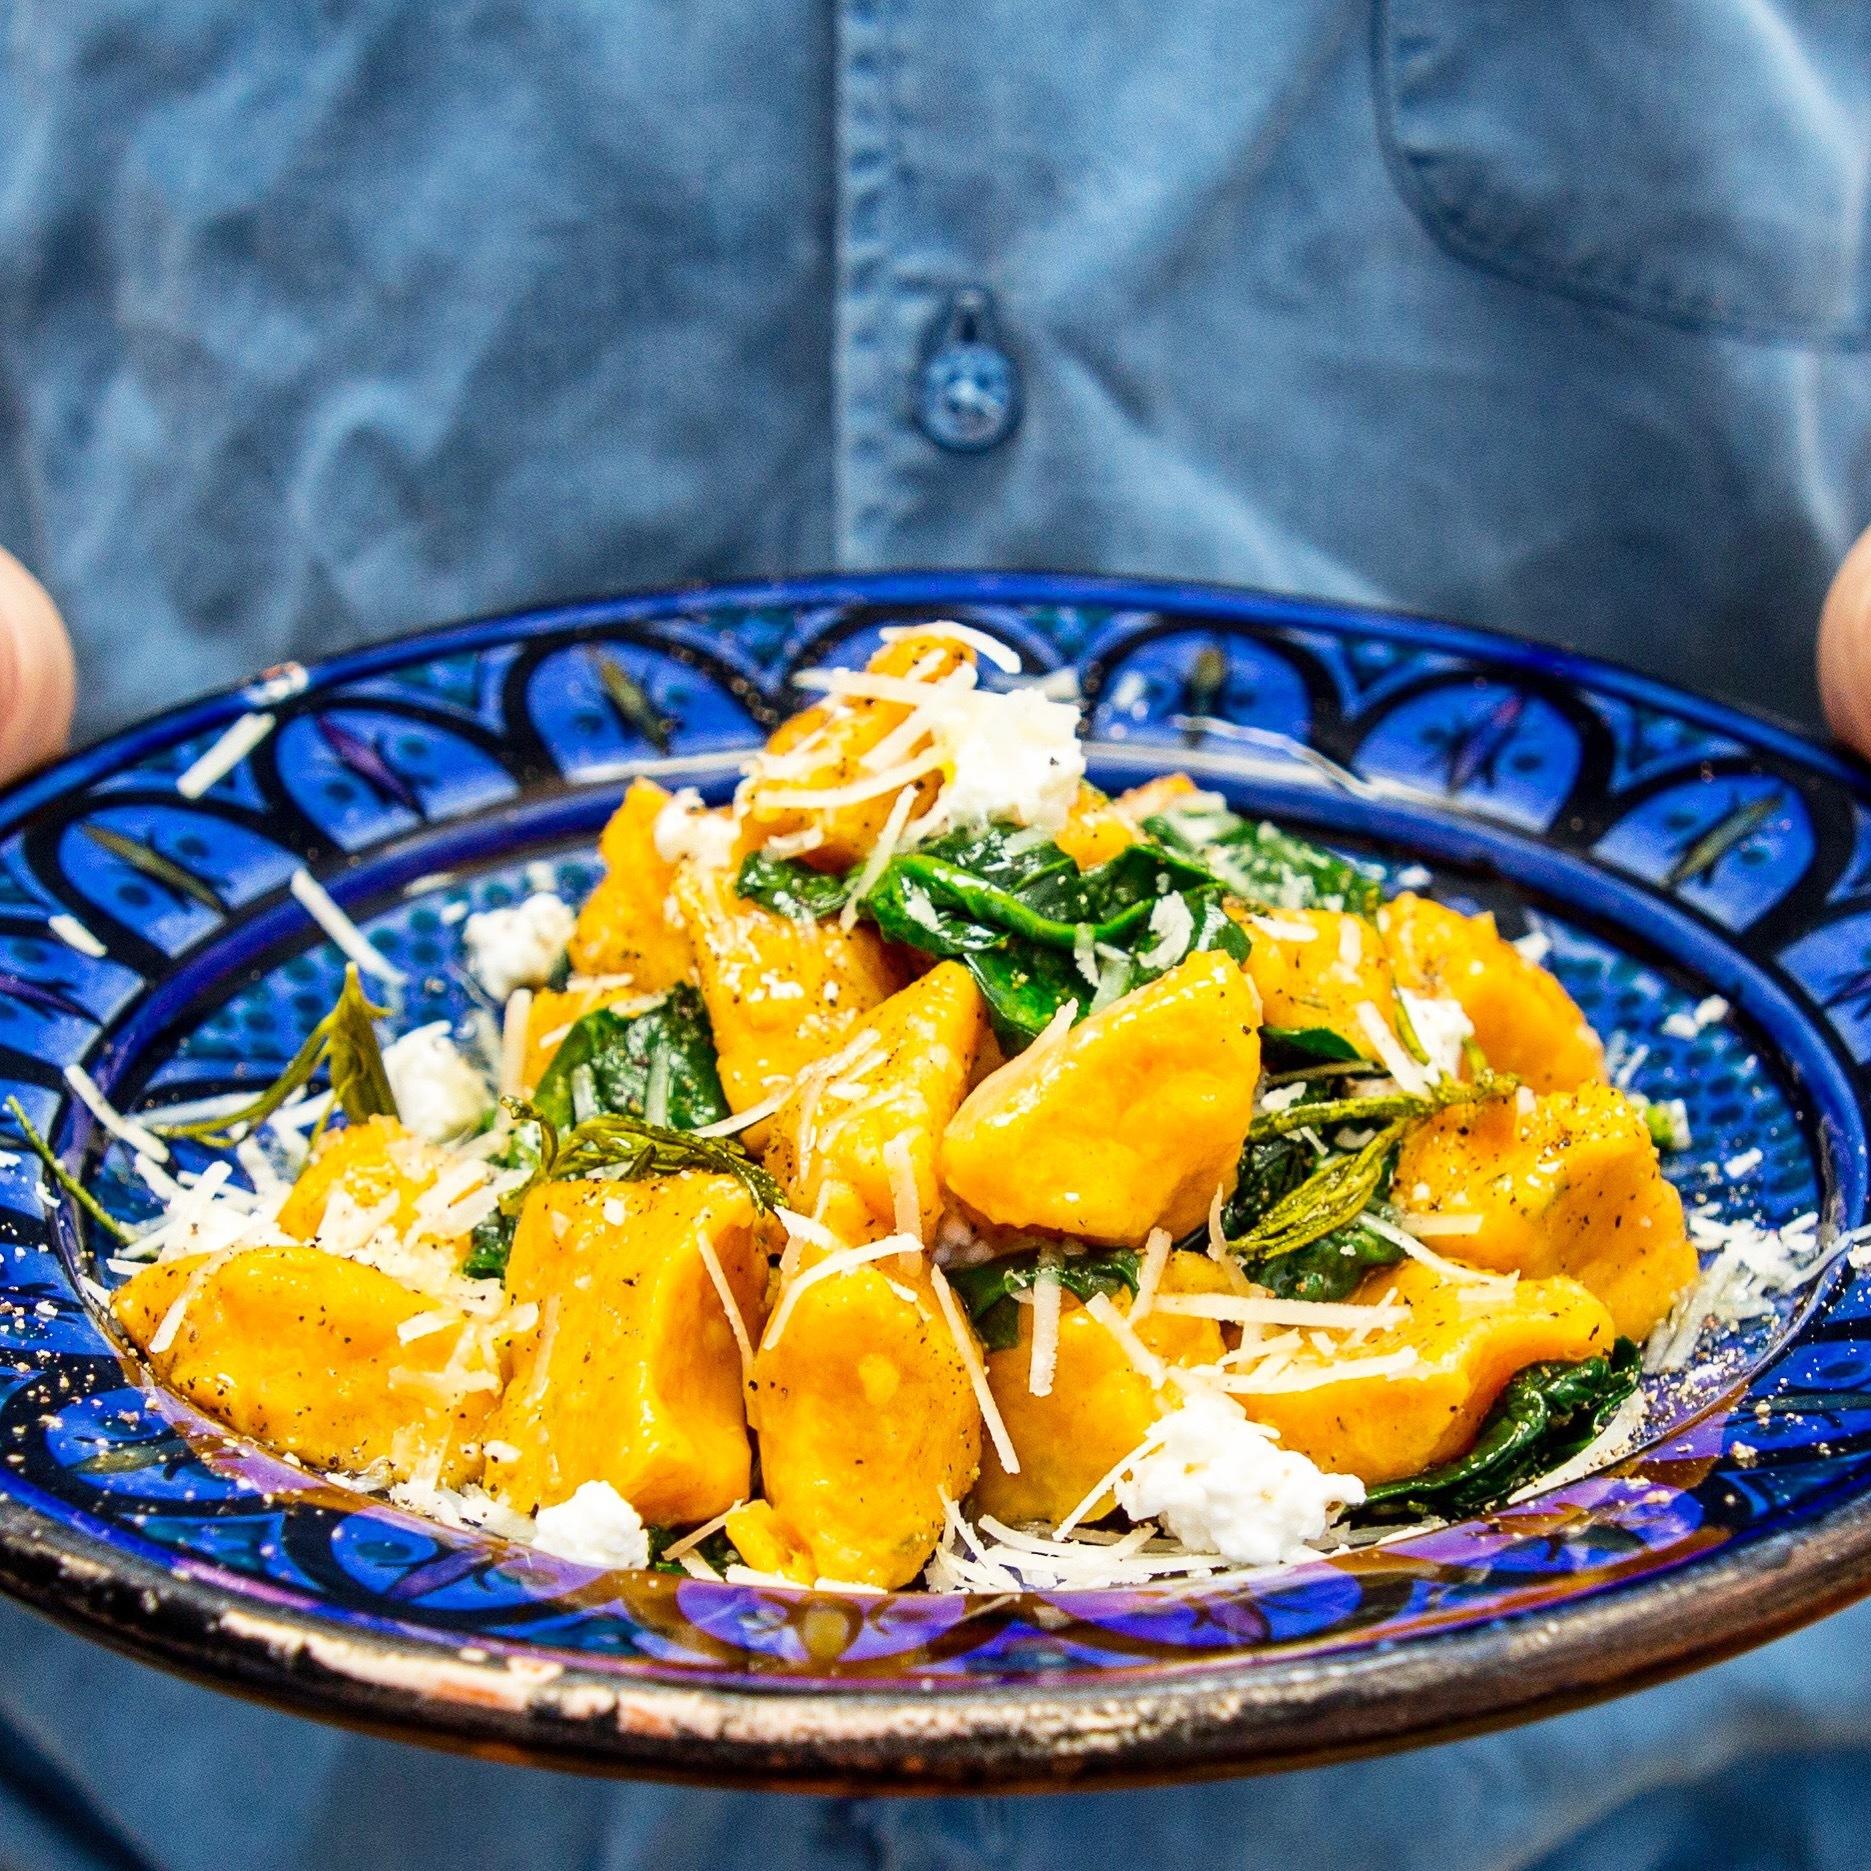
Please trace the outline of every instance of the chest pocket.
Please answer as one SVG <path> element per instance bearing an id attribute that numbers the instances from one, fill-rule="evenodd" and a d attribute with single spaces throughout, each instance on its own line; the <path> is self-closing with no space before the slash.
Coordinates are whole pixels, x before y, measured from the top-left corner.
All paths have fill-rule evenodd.
<path id="1" fill-rule="evenodd" d="M 1392 168 L 1417 214 L 1446 249 L 1522 283 L 1630 314 L 1746 337 L 1842 346 L 1871 340 L 1871 7 L 1858 0 L 1377 0 L 1375 56 L 1379 112 Z"/>

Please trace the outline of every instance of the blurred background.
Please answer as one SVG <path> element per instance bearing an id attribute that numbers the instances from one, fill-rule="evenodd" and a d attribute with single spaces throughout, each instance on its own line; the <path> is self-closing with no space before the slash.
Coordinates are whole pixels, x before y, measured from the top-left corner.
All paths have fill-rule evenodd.
<path id="1" fill-rule="evenodd" d="M 1584 644 L 1812 720 L 1811 630 L 1828 577 L 1871 511 L 1870 246 L 1871 22 L 1828 1 L 1290 0 L 1099 4 L 525 0 L 460 5 L 15 0 L 0 81 L 0 537 L 47 581 L 86 655 L 80 730 L 89 733 L 280 658 L 530 600 L 700 577 L 842 566 L 1039 566 L 1184 575 L 1397 605 Z"/>

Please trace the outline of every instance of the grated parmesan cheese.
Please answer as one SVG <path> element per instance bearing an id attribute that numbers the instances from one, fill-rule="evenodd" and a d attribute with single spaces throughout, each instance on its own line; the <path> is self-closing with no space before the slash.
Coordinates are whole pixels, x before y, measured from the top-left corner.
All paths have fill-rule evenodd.
<path id="1" fill-rule="evenodd" d="M 404 971 L 384 956 L 309 872 L 302 867 L 294 871 L 289 881 L 289 891 L 334 945 L 364 973 L 373 975 L 392 985 L 403 984 L 408 978 Z"/>
<path id="2" fill-rule="evenodd" d="M 166 1144 L 142 1125 L 118 1112 L 93 1079 L 81 1066 L 74 1063 L 64 1067 L 64 1080 L 106 1132 L 139 1154 L 160 1163 L 168 1160 L 170 1153 Z"/>
<path id="3" fill-rule="evenodd" d="M 236 767 L 266 738 L 275 725 L 275 716 L 269 712 L 249 712 L 239 717 L 177 777 L 174 790 L 185 799 L 198 799 Z"/>
<path id="4" fill-rule="evenodd" d="M 1055 1261 L 1048 1250 L 1042 1257 L 1033 1286 L 1033 1321 L 1028 1374 L 1028 1390 L 1032 1396 L 1045 1397 L 1051 1394 L 1055 1376 L 1062 1304 L 1062 1286 Z"/>
<path id="5" fill-rule="evenodd" d="M 61 911 L 48 916 L 47 925 L 50 932 L 75 951 L 94 959 L 103 957 L 107 952 L 105 944 L 79 919 L 68 912 Z"/>
<path id="6" fill-rule="evenodd" d="M 991 1391 L 976 1341 L 941 1267 L 931 1265 L 930 1276 L 937 1299 L 981 1411 L 984 1424 L 1003 1468 L 1009 1476 L 1020 1473 L 1020 1462 L 1000 1411 Z"/>
<path id="7" fill-rule="evenodd" d="M 974 648 L 978 654 L 1004 673 L 1017 674 L 1022 667 L 1019 655 L 998 639 L 985 632 L 952 620 L 936 620 L 925 623 L 884 627 L 878 634 L 885 643 L 928 637 L 956 641 Z"/>
<path id="8" fill-rule="evenodd" d="M 1429 1078 L 1420 1064 L 1411 1056 L 1373 1002 L 1366 1000 L 1358 1003 L 1354 1013 L 1371 1045 L 1374 1055 L 1403 1091 L 1414 1096 L 1426 1096 L 1431 1088 Z"/>
<path id="9" fill-rule="evenodd" d="M 1148 926 L 1155 940 L 1149 947 L 1140 951 L 1136 959 L 1145 968 L 1165 972 L 1184 958 L 1194 935 L 1194 919 L 1186 899 L 1180 895 L 1170 894 L 1159 898 L 1152 906 Z"/>
<path id="10" fill-rule="evenodd" d="M 1150 1312 L 1157 1301 L 1158 1290 L 1173 1243 L 1168 1230 L 1156 1228 L 1148 1235 L 1140 1264 L 1138 1284 L 1129 1315 L 1133 1326 Z"/>

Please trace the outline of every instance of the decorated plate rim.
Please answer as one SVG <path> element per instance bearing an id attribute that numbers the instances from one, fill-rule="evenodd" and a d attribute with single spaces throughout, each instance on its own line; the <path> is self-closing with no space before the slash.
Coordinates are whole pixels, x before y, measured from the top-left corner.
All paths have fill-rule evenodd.
<path id="1" fill-rule="evenodd" d="M 1714 1660 L 1832 1610 L 1871 1589 L 1871 1488 L 1809 1511 L 1797 1523 L 1661 1571 L 1577 1590 L 1549 1609 L 1524 1609 L 1475 1626 L 1288 1657 L 1141 1665 L 1104 1683 L 799 1687 L 752 1677 L 727 1688 L 594 1669 L 575 1652 L 522 1640 L 472 1654 L 425 1637 L 394 1635 L 266 1598 L 257 1584 L 224 1585 L 203 1565 L 191 1575 L 79 1536 L 0 1494 L 0 1586 L 79 1630 L 219 1685 L 406 1738 L 668 1777 L 814 1788 L 886 1784 L 917 1790 L 1159 1778 L 1169 1773 L 1272 1768 L 1451 1736 L 1594 1699 Z M 1089 603 L 1179 613 L 1254 628 L 1311 628 L 1429 648 L 1650 705 L 1798 764 L 1864 798 L 1867 770 L 1764 715 L 1697 696 L 1616 662 L 1403 612 L 1205 584 L 1055 574 L 929 571 L 678 586 L 488 614 L 279 670 L 151 717 L 29 777 L 0 800 L 0 830 L 141 756 L 216 728 L 271 694 L 329 689 L 411 661 L 569 630 L 669 618 L 676 607 Z M 1797 1323 L 1768 1364 L 1798 1340 Z"/>

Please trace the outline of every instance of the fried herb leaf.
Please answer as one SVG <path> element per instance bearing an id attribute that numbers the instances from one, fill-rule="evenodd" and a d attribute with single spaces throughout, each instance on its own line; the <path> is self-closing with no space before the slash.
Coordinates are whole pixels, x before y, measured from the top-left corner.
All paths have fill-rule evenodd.
<path id="1" fill-rule="evenodd" d="M 1018 1342 L 1019 1308 L 1014 1295 L 1031 1289 L 1039 1276 L 1041 1261 L 1037 1251 L 1012 1255 L 948 1273 L 951 1285 L 960 1297 L 984 1346 L 990 1351 L 1011 1349 Z M 1140 1258 L 1130 1249 L 1061 1256 L 1054 1263 L 1060 1285 L 1083 1301 L 1098 1293 L 1137 1292 Z"/>
<path id="2" fill-rule="evenodd" d="M 122 1244 L 130 1244 L 136 1237 L 129 1228 L 106 1210 L 64 1165 L 27 1115 L 17 1096 L 8 1095 L 4 1107 L 18 1129 L 21 1138 L 40 1161 L 58 1187 L 67 1195 L 98 1225 Z"/>
<path id="3" fill-rule="evenodd" d="M 758 1211 L 770 1214 L 783 1200 L 778 1183 L 733 1140 L 701 1137 L 619 1113 L 601 1114 L 563 1131 L 532 1103 L 509 1097 L 501 1103 L 516 1125 L 536 1126 L 538 1163 L 528 1183 L 509 1199 L 516 1210 L 530 1190 L 543 1182 L 575 1180 L 596 1175 L 623 1181 L 670 1175 L 693 1169 L 731 1176 L 743 1184 Z"/>
<path id="4" fill-rule="evenodd" d="M 1321 1132 L 1337 1126 L 1384 1124 L 1426 1116 L 1458 1105 L 1483 1102 L 1513 1093 L 1519 1082 L 1509 1074 L 1491 1074 L 1468 1081 L 1440 1080 L 1425 1094 L 1399 1092 L 1373 1095 L 1350 1095 L 1320 1102 L 1303 1101 L 1256 1115 L 1249 1132 L 1249 1141 L 1258 1141 L 1310 1127 Z"/>
<path id="5" fill-rule="evenodd" d="M 1272 1204 L 1241 1236 L 1229 1238 L 1229 1246 L 1246 1261 L 1271 1261 L 1321 1240 L 1353 1222 L 1378 1199 L 1380 1190 L 1387 1186 L 1404 1126 L 1401 1120 L 1383 1126 L 1353 1153 L 1324 1157 L 1306 1178 Z"/>
<path id="6" fill-rule="evenodd" d="M 1163 845 L 1197 859 L 1230 891 L 1250 905 L 1268 910 L 1317 908 L 1373 915 L 1381 899 L 1381 879 L 1366 869 L 1266 821 L 1246 820 L 1224 809 L 1184 807 L 1145 819 L 1144 829 Z"/>
<path id="7" fill-rule="evenodd" d="M 542 1074 L 531 1101 L 561 1131 L 575 1122 L 574 1074 L 588 1069 L 598 1111 L 646 1118 L 679 1130 L 691 1130 L 720 1121 L 730 1113 L 718 1076 L 716 1050 L 705 1006 L 695 987 L 681 983 L 651 1005 L 632 1012 L 606 1007 L 595 1009 L 575 1022 Z"/>
<path id="8" fill-rule="evenodd" d="M 150 1125 L 162 1136 L 194 1139 L 212 1148 L 227 1148 L 286 1103 L 293 1094 L 311 1082 L 321 1067 L 327 1068 L 335 1104 L 353 1124 L 378 1115 L 399 1116 L 373 1023 L 388 1011 L 372 1004 L 364 994 L 355 965 L 347 963 L 339 997 L 276 1080 L 251 1102 L 235 1111 L 188 1122 Z"/>
<path id="9" fill-rule="evenodd" d="M 1511 1379 L 1482 1425 L 1475 1441 L 1465 1456 L 1415 1476 L 1373 1486 L 1351 1517 L 1365 1524 L 1407 1523 L 1433 1517 L 1458 1521 L 1496 1507 L 1519 1488 L 1578 1453 L 1594 1439 L 1637 1385 L 1640 1366 L 1638 1347 L 1620 1338 L 1610 1354 L 1572 1363 L 1549 1362 L 1528 1366 Z"/>

